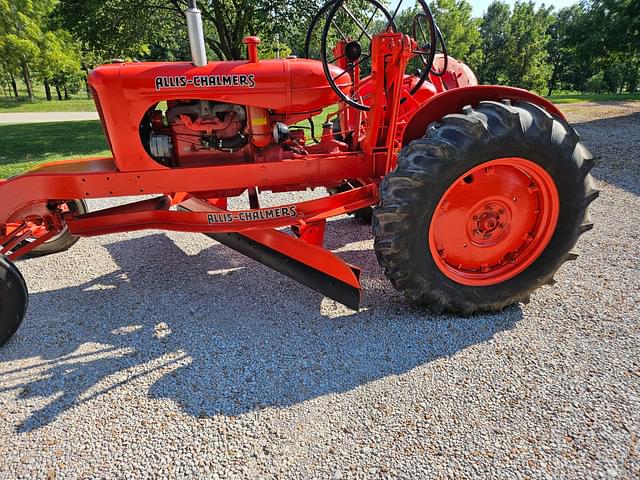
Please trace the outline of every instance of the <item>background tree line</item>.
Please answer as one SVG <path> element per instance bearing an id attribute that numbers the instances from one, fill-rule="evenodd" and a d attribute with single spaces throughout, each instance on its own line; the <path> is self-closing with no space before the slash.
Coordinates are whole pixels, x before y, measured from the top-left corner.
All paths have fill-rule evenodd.
<path id="1" fill-rule="evenodd" d="M 473 18 L 471 4 L 466 0 L 431 0 L 433 12 L 446 40 L 450 54 L 468 63 L 477 74 L 481 82 L 513 85 L 547 94 L 559 91 L 600 92 L 637 91 L 640 74 L 640 0 L 586 0 L 558 11 L 543 5 L 538 7 L 531 1 L 518 1 L 512 6 L 495 0 L 480 18 Z M 89 68 L 114 58 L 132 58 L 142 60 L 174 60 L 190 58 L 184 20 L 185 0 L 0 0 L 0 83 L 6 95 L 19 96 L 18 79 L 25 85 L 27 95 L 32 98 L 34 81 L 44 85 L 48 100 L 52 98 L 52 88 L 60 100 L 82 88 Z M 238 59 L 244 56 L 242 37 L 257 33 L 263 40 L 261 51 L 264 57 L 274 56 L 276 52 L 302 54 L 306 29 L 322 2 L 315 0 L 200 0 L 211 58 Z M 408 32 L 416 10 L 415 6 L 400 12 L 396 22 Z"/>

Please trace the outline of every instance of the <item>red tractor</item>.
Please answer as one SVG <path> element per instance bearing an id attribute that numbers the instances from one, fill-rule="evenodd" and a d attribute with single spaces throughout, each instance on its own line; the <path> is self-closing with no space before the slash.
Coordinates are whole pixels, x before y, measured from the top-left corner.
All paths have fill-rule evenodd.
<path id="1" fill-rule="evenodd" d="M 358 11 L 346 0 L 330 0 L 315 17 L 307 35 L 306 56 L 320 35 L 319 58 L 258 59 L 258 37 L 246 37 L 247 60 L 207 62 L 200 12 L 193 0 L 186 12 L 193 62 L 163 63 L 114 63 L 93 69 L 88 80 L 113 156 L 53 162 L 0 182 L 0 345 L 19 328 L 27 307 L 28 293 L 23 279 L 13 262 L 21 257 L 50 254 L 68 249 L 81 237 L 147 229 L 203 233 L 355 310 L 361 297 L 358 269 L 322 247 L 327 219 L 349 213 L 372 217 L 375 253 L 389 280 L 413 302 L 457 314 L 500 310 L 513 303 L 527 301 L 531 292 L 550 282 L 562 263 L 575 257 L 571 251 L 581 233 L 591 228 L 586 208 L 597 197 L 589 173 L 595 161 L 553 103 L 525 90 L 500 86 L 480 86 L 469 67 L 447 55 L 445 43 L 424 0 L 409 32 L 398 31 L 393 13 L 376 0 L 358 1 Z M 322 187 L 329 192 L 325 197 L 261 208 L 260 193 L 302 191 Z M 142 196 L 138 201 L 89 213 L 84 199 L 125 197 Z M 228 209 L 227 199 L 247 195 L 247 209 Z M 314 132 L 312 116 L 327 115 L 321 132 Z"/>

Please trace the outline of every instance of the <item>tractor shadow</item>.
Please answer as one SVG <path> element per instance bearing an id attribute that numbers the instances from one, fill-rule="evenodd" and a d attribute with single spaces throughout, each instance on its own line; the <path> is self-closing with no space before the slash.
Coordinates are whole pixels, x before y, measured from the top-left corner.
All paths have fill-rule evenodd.
<path id="1" fill-rule="evenodd" d="M 640 148 L 640 135 L 638 127 L 640 123 L 640 111 L 627 115 L 619 116 L 572 124 L 581 136 L 582 140 L 597 160 L 596 164 L 591 173 L 598 180 L 623 189 L 635 195 L 640 196 Z"/>
<path id="2" fill-rule="evenodd" d="M 339 394 L 391 375 L 400 375 L 420 365 L 457 354 L 465 348 L 491 340 L 499 332 L 512 329 L 523 316 L 520 307 L 512 307 L 497 315 L 479 315 L 468 318 L 435 315 L 427 310 L 408 306 L 384 279 L 366 240 L 370 239 L 369 226 L 347 218 L 330 223 L 331 247 L 343 250 L 342 257 L 363 267 L 364 308 L 356 314 L 283 276 L 218 244 L 189 255 L 165 234 L 152 234 L 104 245 L 118 269 L 81 285 L 32 295 L 29 315 L 18 334 L 0 353 L 0 362 L 29 358 L 37 358 L 37 365 L 6 372 L 0 367 L 0 392 L 16 391 L 19 399 L 52 399 L 43 407 L 33 410 L 16 431 L 25 433 L 49 424 L 66 411 L 107 394 L 123 397 L 123 403 L 129 395 L 174 400 L 184 413 L 202 418 L 218 415 L 235 416 L 268 407 L 283 408 L 328 394 Z M 348 240 L 337 244 L 337 237 Z"/>

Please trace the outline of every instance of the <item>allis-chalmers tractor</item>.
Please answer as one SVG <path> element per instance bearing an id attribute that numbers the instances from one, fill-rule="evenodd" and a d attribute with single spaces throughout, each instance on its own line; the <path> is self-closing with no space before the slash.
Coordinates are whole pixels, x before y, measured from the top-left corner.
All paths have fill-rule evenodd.
<path id="1" fill-rule="evenodd" d="M 395 288 L 403 292 L 408 300 L 441 311 L 468 314 L 479 311 L 497 311 L 517 302 L 526 302 L 532 290 L 553 282 L 554 273 L 576 254 L 571 252 L 580 234 L 591 228 L 586 208 L 597 196 L 588 173 L 595 162 L 561 112 L 547 100 L 522 89 L 480 85 L 467 65 L 447 55 L 444 40 L 425 1 L 420 0 L 413 24 L 401 32 L 395 22 L 400 5 L 392 13 L 376 0 L 357 1 L 331 0 L 318 11 L 307 33 L 306 58 L 259 60 L 257 37 L 246 37 L 247 60 L 207 62 L 201 16 L 194 0 L 185 13 L 193 61 L 168 63 L 116 62 L 93 69 L 88 79 L 112 155 L 106 158 L 73 159 L 45 164 L 18 176 L 0 182 L 0 343 L 6 342 L 19 327 L 28 305 L 26 284 L 13 262 L 21 257 L 50 254 L 68 249 L 81 237 L 147 229 L 200 232 L 292 278 L 353 309 L 358 309 L 361 295 L 358 269 L 322 247 L 328 218 L 351 213 L 371 219 L 376 257 Z M 323 187 L 328 194 L 298 203 L 260 207 L 260 192 L 292 192 Z M 85 199 L 141 196 L 137 201 L 88 213 Z M 228 209 L 228 199 L 247 196 L 246 209 Z M 327 115 L 321 133 L 313 130 L 312 116 Z"/>

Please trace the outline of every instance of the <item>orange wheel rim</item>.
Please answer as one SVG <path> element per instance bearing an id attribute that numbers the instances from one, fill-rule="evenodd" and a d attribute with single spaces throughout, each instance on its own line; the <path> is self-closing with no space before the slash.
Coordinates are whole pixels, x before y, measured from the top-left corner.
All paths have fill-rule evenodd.
<path id="1" fill-rule="evenodd" d="M 31 231 L 31 239 L 37 239 L 43 236 L 49 232 L 49 229 L 43 224 L 37 224 L 30 221 L 26 222 L 27 226 Z M 8 236 L 23 225 L 20 223 L 11 223 L 6 225 L 6 233 Z M 71 212 L 67 203 L 58 206 L 60 212 L 65 213 Z M 45 243 L 51 242 L 57 239 L 66 232 L 66 226 L 65 229 L 50 239 Z"/>
<path id="2" fill-rule="evenodd" d="M 468 171 L 457 179 L 447 190 L 438 203 L 431 220 L 429 231 L 429 249 L 436 265 L 443 274 L 460 284 L 472 286 L 491 286 L 513 278 L 531 265 L 542 253 L 548 245 L 555 231 L 559 214 L 559 196 L 555 183 L 547 171 L 537 164 L 524 158 L 512 157 L 488 161 Z"/>

